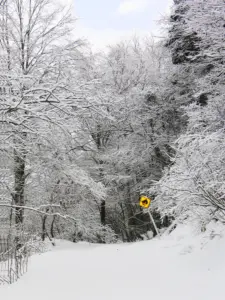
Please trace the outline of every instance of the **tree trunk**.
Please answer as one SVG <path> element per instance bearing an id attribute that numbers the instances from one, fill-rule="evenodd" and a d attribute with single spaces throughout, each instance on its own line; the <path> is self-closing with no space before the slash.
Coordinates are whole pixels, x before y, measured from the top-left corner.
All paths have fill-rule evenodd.
<path id="1" fill-rule="evenodd" d="M 46 233 L 47 233 L 46 229 L 46 225 L 47 215 L 44 215 L 42 218 L 42 241 L 46 240 L 45 239 Z"/>
<path id="2" fill-rule="evenodd" d="M 101 223 L 104 227 L 106 223 L 106 215 L 105 204 L 105 200 L 102 200 L 101 203 L 100 211 Z"/>
<path id="3" fill-rule="evenodd" d="M 56 218 L 56 217 L 54 214 L 51 224 L 51 230 L 50 228 L 51 237 L 54 238 L 54 225 Z"/>
<path id="4" fill-rule="evenodd" d="M 42 241 L 44 241 L 47 234 L 48 235 L 47 233 L 46 226 L 47 215 L 44 215 L 42 218 Z M 47 214 L 49 212 L 49 208 L 47 208 L 46 211 Z"/>
<path id="5" fill-rule="evenodd" d="M 15 178 L 14 193 L 14 204 L 20 207 L 15 208 L 15 221 L 16 227 L 18 227 L 22 226 L 24 218 L 24 209 L 22 208 L 25 204 L 24 194 L 25 182 L 25 157 L 21 157 L 15 149 L 14 152 L 14 174 Z"/>

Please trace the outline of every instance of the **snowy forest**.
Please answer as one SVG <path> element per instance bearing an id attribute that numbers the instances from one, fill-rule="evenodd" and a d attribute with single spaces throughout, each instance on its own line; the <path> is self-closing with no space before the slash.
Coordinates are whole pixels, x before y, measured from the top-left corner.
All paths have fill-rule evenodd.
<path id="1" fill-rule="evenodd" d="M 107 243 L 130 242 L 152 238 L 156 233 L 148 214 L 139 205 L 139 197 L 143 194 L 151 198 L 151 212 L 160 231 L 171 230 L 179 223 L 191 223 L 202 233 L 210 221 L 225 222 L 225 78 L 224 74 L 225 40 L 224 0 L 175 0 L 170 16 L 163 18 L 165 37 L 157 40 L 149 36 L 145 38 L 136 36 L 131 39 L 109 46 L 107 51 L 93 52 L 87 40 L 75 39 L 76 21 L 72 8 L 50 0 L 0 0 L 0 7 L 0 164 L 0 233 L 18 236 L 20 232 L 46 239 L 63 239 L 75 242 Z"/>

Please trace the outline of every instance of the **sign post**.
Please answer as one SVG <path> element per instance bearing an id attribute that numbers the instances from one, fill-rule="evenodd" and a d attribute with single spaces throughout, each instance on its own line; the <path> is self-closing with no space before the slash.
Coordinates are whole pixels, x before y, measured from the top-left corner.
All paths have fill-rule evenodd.
<path id="1" fill-rule="evenodd" d="M 153 217 L 150 211 L 150 209 L 151 199 L 143 195 L 141 197 L 140 195 L 140 199 L 139 203 L 141 207 L 146 208 L 148 209 L 148 213 L 152 223 L 154 227 L 157 234 L 158 235 L 159 235 L 159 231 L 157 227 Z"/>

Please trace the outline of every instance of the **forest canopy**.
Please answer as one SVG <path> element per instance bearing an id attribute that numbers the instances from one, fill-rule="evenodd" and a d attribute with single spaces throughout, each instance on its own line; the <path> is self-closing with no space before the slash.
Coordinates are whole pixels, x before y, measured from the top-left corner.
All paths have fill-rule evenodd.
<path id="1" fill-rule="evenodd" d="M 10 0 L 0 4 L 1 31 L 0 110 L 0 221 L 2 229 L 7 233 L 25 232 L 40 235 L 42 239 L 55 237 L 67 239 L 75 242 L 81 240 L 101 243 L 130 242 L 156 235 L 155 229 L 146 211 L 139 206 L 139 198 L 142 193 L 151 198 L 151 210 L 158 228 L 162 231 L 172 224 L 182 222 L 194 223 L 200 231 L 213 219 L 224 223 L 225 197 L 225 78 L 224 74 L 225 42 L 224 0 L 175 0 L 170 16 L 166 20 L 167 36 L 159 41 L 151 37 L 134 37 L 109 46 L 108 52 L 92 52 L 86 40 L 75 39 L 73 33 L 76 23 L 70 8 L 51 0 Z"/>

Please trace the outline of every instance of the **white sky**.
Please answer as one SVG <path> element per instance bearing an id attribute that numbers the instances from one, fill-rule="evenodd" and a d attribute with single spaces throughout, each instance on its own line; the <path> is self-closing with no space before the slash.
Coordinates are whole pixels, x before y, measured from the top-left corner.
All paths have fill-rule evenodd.
<path id="1" fill-rule="evenodd" d="M 122 15 L 126 15 L 132 13 L 136 13 L 143 12 L 148 6 L 148 0 L 127 0 L 125 1 L 121 1 L 118 8 L 118 13 Z"/>
<path id="2" fill-rule="evenodd" d="M 94 50 L 100 50 L 105 48 L 110 44 L 116 43 L 122 39 L 126 39 L 135 34 L 142 36 L 153 34 L 153 35 L 158 36 L 163 35 L 160 31 L 160 25 L 156 23 L 162 16 L 169 12 L 169 7 L 171 6 L 172 0 L 60 0 L 64 2 L 72 2 L 74 7 L 75 14 L 79 19 L 76 25 L 76 36 L 86 38 L 91 42 Z"/>

